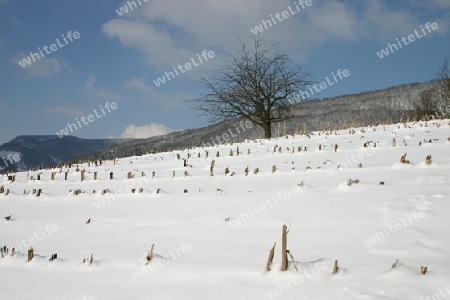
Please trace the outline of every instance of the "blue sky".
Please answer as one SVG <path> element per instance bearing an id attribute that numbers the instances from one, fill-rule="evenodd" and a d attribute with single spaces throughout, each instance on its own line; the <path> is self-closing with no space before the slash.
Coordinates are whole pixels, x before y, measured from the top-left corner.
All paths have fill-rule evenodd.
<path id="1" fill-rule="evenodd" d="M 294 1 L 284 0 L 172 0 L 141 0 L 133 10 L 121 16 L 115 11 L 125 5 L 126 1 L 104 0 L 0 0 L 0 144 L 8 141 L 18 135 L 34 135 L 55 134 L 78 118 L 85 117 L 104 106 L 106 102 L 116 102 L 118 107 L 71 133 L 84 138 L 129 137 L 145 137 L 167 133 L 173 130 L 207 126 L 207 119 L 199 117 L 198 112 L 190 108 L 187 101 L 202 92 L 194 79 L 207 75 L 209 71 L 220 66 L 220 61 L 237 47 L 237 36 L 247 40 L 252 34 L 251 29 L 275 14 L 287 11 L 289 6 L 294 7 Z M 269 40 L 277 43 L 277 51 L 290 54 L 293 60 L 315 74 L 313 79 L 320 81 L 340 69 L 348 69 L 352 75 L 323 91 L 320 98 L 384 88 L 406 83 L 431 80 L 436 69 L 450 53 L 450 0 L 408 0 L 388 1 L 312 0 L 312 5 L 263 31 Z M 158 87 L 152 82 L 174 66 L 189 62 L 204 50 L 214 50 L 215 57 Z M 382 59 L 375 54 L 397 38 L 413 34 L 428 22 L 436 22 L 439 28 Z M 18 63 L 32 52 L 55 43 L 58 38 L 63 46 L 24 68 Z M 61 35 L 67 37 L 69 32 L 79 32 L 79 38 L 65 44 Z"/>

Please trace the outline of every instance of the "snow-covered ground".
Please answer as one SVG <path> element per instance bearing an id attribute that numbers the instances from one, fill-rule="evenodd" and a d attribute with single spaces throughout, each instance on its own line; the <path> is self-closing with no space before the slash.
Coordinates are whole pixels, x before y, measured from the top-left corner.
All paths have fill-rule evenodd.
<path id="1" fill-rule="evenodd" d="M 85 164 L 69 168 L 18 173 L 12 184 L 5 175 L 0 177 L 6 193 L 0 194 L 0 244 L 16 248 L 17 254 L 0 259 L 0 299 L 240 299 L 443 299 L 450 295 L 450 140 L 450 120 L 440 121 L 357 128 L 329 133 L 317 132 L 309 136 L 299 136 L 149 155 L 105 161 L 99 166 Z M 282 224 L 289 226 L 288 248 L 295 259 L 296 272 L 291 262 L 289 271 L 280 272 Z M 272 272 L 265 272 L 265 266 L 270 248 L 277 242 Z M 154 258 L 147 266 L 145 256 L 155 243 Z M 26 262 L 29 246 L 34 247 L 35 257 L 31 262 Z M 334 260 L 339 260 L 340 273 L 332 275 Z M 406 153 L 411 164 L 401 164 L 400 157 Z M 211 160 L 215 160 L 214 176 L 209 175 Z M 41 197 L 33 196 L 33 189 L 42 189 Z M 426 275 L 420 275 L 420 266 L 428 266 Z M 93 254 L 94 264 L 82 263 Z M 424 158 L 432 155 L 432 163 L 427 165 Z M 59 257 L 54 261 L 48 262 L 54 252 Z M 81 170 L 85 170 L 85 181 L 81 182 Z M 133 172 L 135 179 L 127 179 L 128 172 Z M 390 267 L 397 258 L 399 262 L 397 268 Z M 182 162 L 190 153 L 186 168 Z M 360 182 L 348 186 L 348 179 Z M 2 218 L 11 215 L 9 222 Z M 68 169 L 68 180 L 63 179 Z M 52 181 L 51 172 L 57 172 Z"/>

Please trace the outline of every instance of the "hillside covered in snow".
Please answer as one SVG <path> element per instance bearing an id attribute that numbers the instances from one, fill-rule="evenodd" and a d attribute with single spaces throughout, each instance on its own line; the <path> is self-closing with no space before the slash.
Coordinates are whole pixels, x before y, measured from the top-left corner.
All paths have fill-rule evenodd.
<path id="1" fill-rule="evenodd" d="M 450 294 L 450 240 L 448 236 L 450 221 L 450 120 L 358 127 L 342 130 L 316 131 L 306 135 L 291 135 L 278 138 L 204 147 L 63 166 L 59 168 L 0 175 L 0 209 L 2 220 L 0 224 L 0 299 L 61 299 L 246 299 L 442 299 Z M 282 225 L 288 226 L 289 270 L 280 272 Z M 273 244 L 276 243 L 271 271 L 266 270 L 266 262 Z M 332 274 L 337 260 L 339 272 Z"/>

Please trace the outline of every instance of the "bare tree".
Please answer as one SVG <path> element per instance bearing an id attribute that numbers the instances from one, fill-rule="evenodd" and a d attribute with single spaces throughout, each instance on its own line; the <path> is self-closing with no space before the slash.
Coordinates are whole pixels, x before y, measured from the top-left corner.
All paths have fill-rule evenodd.
<path id="1" fill-rule="evenodd" d="M 439 68 L 436 74 L 436 78 L 438 82 L 439 92 L 439 94 L 443 101 L 444 101 L 446 105 L 450 105 L 450 61 L 449 57 L 446 57 L 443 63 Z"/>
<path id="2" fill-rule="evenodd" d="M 434 115 L 439 109 L 439 102 L 436 91 L 432 89 L 428 89 L 423 91 L 419 93 L 418 98 L 418 100 L 415 106 L 415 108 L 417 115 L 419 119 L 423 118 L 425 116 Z"/>
<path id="3" fill-rule="evenodd" d="M 193 100 L 197 105 L 193 107 L 209 117 L 209 122 L 218 122 L 240 117 L 244 118 L 261 127 L 264 131 L 265 138 L 271 139 L 272 135 L 271 124 L 281 122 L 293 117 L 287 98 L 294 93 L 304 88 L 308 84 L 312 83 L 306 79 L 311 75 L 305 71 L 303 66 L 294 64 L 288 55 L 276 53 L 273 44 L 269 45 L 262 36 L 252 36 L 250 46 L 243 41 L 239 39 L 239 47 L 236 54 L 230 55 L 221 68 L 210 73 L 209 79 L 202 78 L 199 83 L 208 92 Z"/>

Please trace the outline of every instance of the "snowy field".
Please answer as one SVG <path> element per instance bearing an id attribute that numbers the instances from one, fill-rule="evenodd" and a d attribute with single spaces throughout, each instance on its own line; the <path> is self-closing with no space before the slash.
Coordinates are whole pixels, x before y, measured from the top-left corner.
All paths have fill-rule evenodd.
<path id="1" fill-rule="evenodd" d="M 49 170 L 17 173 L 14 182 L 2 175 L 0 181 L 5 190 L 0 196 L 0 245 L 10 247 L 9 254 L 0 259 L 0 299 L 84 299 L 88 300 L 131 299 L 375 299 L 445 299 L 450 293 L 450 122 L 446 120 L 360 128 L 283 138 L 133 157 L 103 162 L 101 166 L 83 164 Z M 288 247 L 295 260 L 296 272 L 291 258 L 289 271 L 281 272 L 281 236 L 283 223 L 289 227 Z M 271 272 L 265 272 L 269 251 L 276 241 L 276 250 Z M 154 258 L 146 266 L 146 255 L 154 243 Z M 27 263 L 27 249 L 34 248 L 34 258 Z M 340 272 L 332 274 L 335 259 L 339 261 Z M 215 161 L 214 176 L 210 176 L 211 160 Z M 399 162 L 404 153 L 411 164 Z M 425 275 L 420 274 L 421 265 L 429 268 Z M 425 164 L 428 154 L 432 157 L 431 164 Z M 57 259 L 49 262 L 51 254 L 57 254 Z M 43 190 L 38 198 L 33 191 Z M 10 256 L 12 246 L 17 254 Z M 391 268 L 396 258 L 400 263 Z M 127 179 L 130 171 L 135 179 Z M 88 263 L 93 252 L 93 264 Z M 82 169 L 86 180 L 81 181 Z"/>

